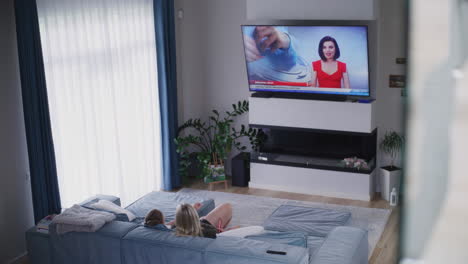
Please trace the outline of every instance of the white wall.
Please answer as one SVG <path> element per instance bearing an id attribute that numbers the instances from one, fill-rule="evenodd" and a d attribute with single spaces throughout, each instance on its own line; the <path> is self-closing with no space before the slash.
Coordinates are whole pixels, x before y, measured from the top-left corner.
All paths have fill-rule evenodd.
<path id="1" fill-rule="evenodd" d="M 206 78 L 206 71 L 205 67 L 206 55 L 205 40 L 207 33 L 204 29 L 205 25 L 205 7 L 202 1 L 184 0 L 175 0 L 175 11 L 182 9 L 184 18 L 181 20 L 176 17 L 175 25 L 176 29 L 177 82 L 178 88 L 178 112 L 179 124 L 190 118 L 200 117 L 203 112 L 205 90 L 204 82 Z"/>
<path id="2" fill-rule="evenodd" d="M 386 131 L 393 130 L 400 133 L 404 133 L 403 112 L 404 108 L 405 98 L 401 96 L 401 88 L 389 88 L 389 75 L 405 75 L 406 69 L 406 65 L 396 64 L 395 58 L 406 58 L 406 31 L 407 27 L 405 19 L 405 9 L 406 1 L 402 0 L 380 1 L 380 12 L 378 22 L 378 36 L 379 40 L 378 51 L 378 58 L 377 101 L 377 125 L 379 128 L 379 141 Z M 388 165 L 388 159 L 383 155 L 379 155 L 380 162 L 384 165 Z"/>
<path id="3" fill-rule="evenodd" d="M 177 62 L 179 105 L 179 124 L 190 118 L 205 118 L 210 114 L 212 109 L 218 109 L 222 113 L 231 109 L 231 105 L 240 100 L 247 100 L 250 94 L 247 85 L 246 73 L 240 25 L 244 23 L 246 11 L 245 0 L 238 1 L 228 0 L 175 0 L 176 14 L 179 9 L 184 9 L 184 19 L 176 19 L 178 64 Z M 237 126 L 241 123 L 248 124 L 248 116 L 244 115 L 238 119 Z M 229 175 L 230 167 L 229 160 L 226 167 Z"/>
<path id="4" fill-rule="evenodd" d="M 178 64 L 177 63 L 178 79 L 179 109 L 179 123 L 192 117 L 201 117 L 208 114 L 213 108 L 222 108 L 227 109 L 232 103 L 249 97 L 249 93 L 246 76 L 240 25 L 245 22 L 245 0 L 238 1 L 226 0 L 175 0 L 175 10 L 184 9 L 184 19 L 176 19 Z"/>
<path id="5" fill-rule="evenodd" d="M 250 20 L 262 21 L 276 19 L 293 19 L 374 20 L 369 27 L 370 33 L 371 61 L 371 91 L 377 99 L 377 116 L 380 134 L 389 129 L 402 131 L 402 99 L 399 88 L 388 88 L 388 75 L 404 73 L 404 67 L 394 63 L 396 57 L 404 57 L 404 39 L 405 29 L 403 21 L 403 0 L 326 0 L 220 0 L 176 0 L 176 11 L 183 8 L 185 16 L 183 20 L 177 19 L 178 66 L 179 112 L 180 122 L 189 118 L 206 116 L 212 108 L 227 108 L 235 101 L 249 97 L 240 25 Z M 247 116 L 239 121 L 247 124 Z M 198 29 L 202 33 L 195 33 Z"/>
<path id="6" fill-rule="evenodd" d="M 0 1 L 0 119 L 0 228 L 1 232 L 0 239 L 0 263 L 4 263 L 20 255 L 26 251 L 24 232 L 34 224 L 29 177 L 29 170 L 23 114 L 17 52 L 16 35 L 13 0 Z"/>
<path id="7" fill-rule="evenodd" d="M 374 20 L 376 15 L 374 6 L 377 0 L 290 0 L 247 0 L 247 19 L 251 20 L 258 19 L 289 19 L 312 20 L 328 20 L 332 19 L 341 20 Z"/>

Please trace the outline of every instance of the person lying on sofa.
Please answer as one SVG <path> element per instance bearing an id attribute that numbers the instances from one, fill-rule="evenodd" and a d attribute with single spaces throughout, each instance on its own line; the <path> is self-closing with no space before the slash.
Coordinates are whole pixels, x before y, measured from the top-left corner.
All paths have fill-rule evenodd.
<path id="1" fill-rule="evenodd" d="M 157 209 L 152 209 L 146 216 L 144 222 L 144 227 L 148 227 L 162 231 L 173 231 L 165 225 L 164 215 L 161 211 Z"/>
<path id="2" fill-rule="evenodd" d="M 190 212 L 186 211 L 179 213 L 179 221 L 182 227 L 186 227 L 188 225 L 186 223 L 190 221 L 198 221 L 198 225 L 190 228 L 198 231 L 192 232 L 187 232 L 187 235 L 189 235 L 197 233 L 197 236 L 201 236 L 209 238 L 215 238 L 218 231 L 211 223 L 204 219 L 200 220 L 198 214 L 196 210 L 201 207 L 201 203 L 195 203 L 194 205 L 184 204 L 191 207 Z M 173 231 L 173 229 L 168 228 L 167 225 L 175 227 L 177 232 L 177 225 L 173 225 L 178 222 L 174 220 L 165 224 L 164 216 L 162 212 L 157 209 L 153 209 L 145 216 L 144 226 L 162 231 Z M 212 212 L 214 212 L 209 218 L 213 221 L 219 219 L 218 215 L 222 216 L 220 221 L 225 221 L 225 217 L 227 217 L 226 212 L 229 212 L 228 206 L 223 205 L 214 209 Z M 177 210 L 179 212 L 180 204 Z M 230 216 L 232 216 L 232 207 Z M 176 213 L 176 220 L 178 214 Z"/>
<path id="3" fill-rule="evenodd" d="M 240 226 L 237 226 L 225 229 L 232 218 L 232 207 L 230 203 L 223 204 L 217 207 L 205 217 L 200 219 L 196 210 L 202 205 L 197 203 L 192 206 L 188 204 L 178 205 L 176 213 L 176 219 L 167 224 L 171 224 L 175 221 L 175 227 L 178 236 L 200 236 L 210 238 L 216 238 L 217 234 L 224 236 L 245 237 L 249 235 L 257 235 L 264 232 L 264 228 L 261 226 L 252 226 L 240 228 Z M 145 226 L 164 231 L 173 231 L 164 224 L 164 216 L 159 210 L 155 209 L 148 213 L 145 219 Z M 217 222 L 217 227 L 214 226 Z"/>
<path id="4" fill-rule="evenodd" d="M 168 228 L 168 226 L 172 226 L 175 224 L 175 220 L 173 220 L 167 223 L 165 223 L 165 219 L 163 214 L 160 210 L 156 209 L 152 209 L 145 217 L 144 222 L 144 226 L 163 231 L 172 231 L 172 229 Z M 203 205 L 200 203 L 196 203 L 192 206 L 197 210 Z"/>
<path id="5" fill-rule="evenodd" d="M 200 218 L 196 210 L 196 208 L 189 204 L 182 204 L 177 207 L 176 211 L 175 224 L 176 234 L 179 236 L 201 236 L 211 238 L 216 238 L 216 234 L 232 229 L 239 228 L 239 226 L 232 227 L 228 229 L 225 229 L 232 218 L 232 207 L 230 203 L 225 203 L 218 206 L 205 216 Z"/>

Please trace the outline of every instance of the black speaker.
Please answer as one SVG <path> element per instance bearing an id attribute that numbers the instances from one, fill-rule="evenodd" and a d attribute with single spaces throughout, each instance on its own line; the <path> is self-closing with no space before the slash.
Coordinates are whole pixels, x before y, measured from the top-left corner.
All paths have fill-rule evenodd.
<path id="1" fill-rule="evenodd" d="M 248 186 L 248 182 L 250 181 L 250 153 L 244 152 L 239 153 L 239 154 L 232 158 L 231 168 L 232 176 L 232 186 L 235 186 L 244 187 Z"/>

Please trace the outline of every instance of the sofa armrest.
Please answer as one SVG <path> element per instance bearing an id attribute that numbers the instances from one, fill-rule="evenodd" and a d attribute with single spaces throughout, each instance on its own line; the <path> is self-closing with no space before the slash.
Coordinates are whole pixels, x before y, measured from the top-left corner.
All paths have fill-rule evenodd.
<path id="1" fill-rule="evenodd" d="M 29 262 L 32 264 L 51 264 L 51 254 L 50 235 L 47 233 L 39 232 L 35 226 L 26 231 L 25 235 Z"/>
<path id="2" fill-rule="evenodd" d="M 330 232 L 320 248 L 315 253 L 312 257 L 310 264 L 364 264 L 368 263 L 368 242 L 367 231 L 358 228 L 342 226 L 334 229 Z"/>
<path id="3" fill-rule="evenodd" d="M 95 232 L 69 232 L 65 234 L 58 235 L 56 232 L 56 224 L 51 224 L 49 232 L 50 237 L 49 244 L 50 242 L 51 263 L 55 264 L 59 263 L 74 264 L 102 264 L 106 263 L 119 264 L 123 264 L 121 256 L 122 244 L 122 238 L 131 231 L 140 225 L 130 222 L 113 221 L 106 224 L 101 228 Z"/>

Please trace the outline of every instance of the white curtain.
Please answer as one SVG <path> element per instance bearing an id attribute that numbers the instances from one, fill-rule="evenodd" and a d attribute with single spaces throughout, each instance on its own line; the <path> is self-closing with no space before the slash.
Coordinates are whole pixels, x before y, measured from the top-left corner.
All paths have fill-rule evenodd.
<path id="1" fill-rule="evenodd" d="M 159 190 L 161 177 L 160 124 L 153 8 L 151 0 L 37 0 L 38 11 L 50 111 L 62 207 L 66 208 L 94 194 L 107 194 L 119 196 L 125 206 L 151 190 Z"/>

